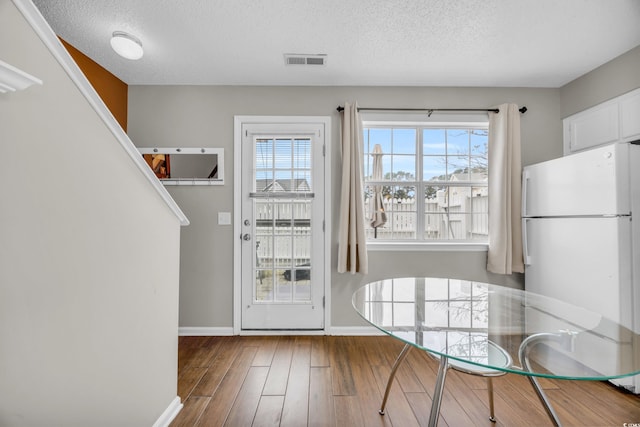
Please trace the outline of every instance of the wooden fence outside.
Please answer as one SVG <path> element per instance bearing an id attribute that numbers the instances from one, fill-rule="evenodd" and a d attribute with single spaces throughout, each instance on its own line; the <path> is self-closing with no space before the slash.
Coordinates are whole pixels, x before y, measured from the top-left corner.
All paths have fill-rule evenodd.
<path id="1" fill-rule="evenodd" d="M 311 206 L 309 202 L 256 203 L 256 233 L 258 266 L 265 268 L 276 267 L 289 268 L 293 257 L 293 265 L 300 265 L 310 262 L 311 234 L 310 230 Z M 452 196 L 446 209 L 443 205 L 443 201 L 436 198 L 425 200 L 425 240 L 479 240 L 488 238 L 488 196 L 469 197 L 465 196 Z M 384 199 L 383 204 L 387 217 L 387 223 L 377 229 L 377 240 L 416 239 L 417 211 L 415 197 L 405 199 Z M 369 239 L 374 239 L 374 229 L 367 226 L 364 231 Z M 369 217 L 369 204 L 365 202 L 365 215 Z"/>
<path id="2" fill-rule="evenodd" d="M 486 239 L 488 235 L 488 196 L 469 197 L 463 196 L 451 198 L 448 208 L 444 207 L 442 201 L 436 198 L 425 200 L 424 238 L 428 240 L 471 240 Z M 416 239 L 417 215 L 416 199 L 412 198 L 406 199 L 384 199 L 383 204 L 387 218 L 387 223 L 383 226 L 378 228 L 376 233 L 374 229 L 369 227 L 365 230 L 368 238 L 373 239 L 377 233 L 377 240 Z M 370 208 L 367 203 L 365 207 L 366 215 L 370 217 Z"/>
<path id="3" fill-rule="evenodd" d="M 285 269 L 305 264 L 310 262 L 311 236 L 310 222 L 311 218 L 311 203 L 303 201 L 283 201 L 281 202 L 264 202 L 256 203 L 255 213 L 257 264 L 258 268 L 268 268 Z"/>

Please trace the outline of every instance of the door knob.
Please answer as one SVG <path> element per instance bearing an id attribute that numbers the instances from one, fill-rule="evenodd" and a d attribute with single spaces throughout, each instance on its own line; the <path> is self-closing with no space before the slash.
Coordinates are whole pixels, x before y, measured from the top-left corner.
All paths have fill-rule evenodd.
<path id="1" fill-rule="evenodd" d="M 247 233 L 243 235 L 242 238 L 245 241 L 250 241 L 251 239 L 251 238 L 250 234 Z"/>

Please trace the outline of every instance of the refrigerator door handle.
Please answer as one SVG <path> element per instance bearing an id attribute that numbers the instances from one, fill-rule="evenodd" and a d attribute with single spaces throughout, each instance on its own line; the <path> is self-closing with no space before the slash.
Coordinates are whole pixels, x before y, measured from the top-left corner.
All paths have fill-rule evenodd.
<path id="1" fill-rule="evenodd" d="M 530 172 L 525 169 L 522 174 L 522 190 L 521 195 L 522 199 L 521 204 L 522 213 L 523 217 L 528 215 L 527 208 L 527 192 L 530 176 L 529 178 L 529 173 Z"/>
<path id="2" fill-rule="evenodd" d="M 531 265 L 531 258 L 529 255 L 527 236 L 527 225 L 530 219 L 526 218 L 522 218 L 522 231 L 523 253 L 523 257 L 524 265 L 527 266 Z"/>

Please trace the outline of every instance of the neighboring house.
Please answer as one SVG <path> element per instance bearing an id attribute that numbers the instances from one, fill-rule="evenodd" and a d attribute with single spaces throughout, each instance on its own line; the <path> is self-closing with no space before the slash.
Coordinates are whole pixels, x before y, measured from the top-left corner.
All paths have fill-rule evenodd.
<path id="1" fill-rule="evenodd" d="M 428 214 L 426 221 L 432 225 L 429 231 L 434 239 L 446 238 L 451 239 L 484 239 L 488 239 L 488 186 L 471 185 L 473 186 L 451 186 L 437 191 L 432 210 L 439 212 L 446 212 L 447 215 L 440 215 Z M 487 173 L 457 173 L 450 176 L 449 182 L 465 182 L 486 183 L 488 179 Z"/>
<path id="2" fill-rule="evenodd" d="M 484 186 L 459 186 L 461 187 L 451 186 L 441 189 L 436 192 L 436 199 L 440 208 L 448 208 L 454 206 L 460 206 L 464 198 L 483 196 L 487 196 L 488 192 L 488 188 L 485 184 Z M 450 176 L 449 182 L 483 182 L 487 183 L 488 179 L 488 175 L 485 173 L 455 173 Z"/>
<path id="3" fill-rule="evenodd" d="M 466 174 L 467 173 L 456 173 L 452 174 L 450 178 L 450 182 L 464 182 L 462 181 L 471 182 L 481 182 L 488 183 L 488 175 L 485 171 L 480 173 L 479 172 Z M 471 197 L 482 196 L 486 196 L 488 193 L 488 188 L 485 184 L 484 186 L 471 186 Z M 465 191 L 461 188 L 469 188 L 467 187 L 450 187 L 452 194 L 456 194 Z"/>
<path id="4" fill-rule="evenodd" d="M 256 191 L 261 192 L 310 192 L 310 187 L 306 179 L 276 179 L 276 181 L 264 179 L 256 179 Z"/>

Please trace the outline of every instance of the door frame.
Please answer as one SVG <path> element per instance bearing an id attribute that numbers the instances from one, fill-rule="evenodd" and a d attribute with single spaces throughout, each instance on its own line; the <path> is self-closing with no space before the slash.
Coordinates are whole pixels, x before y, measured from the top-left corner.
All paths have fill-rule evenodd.
<path id="1" fill-rule="evenodd" d="M 331 238 L 332 234 L 331 217 L 332 213 L 331 204 L 331 140 L 332 132 L 330 116 L 234 116 L 234 182 L 233 245 L 234 256 L 233 279 L 233 335 L 285 335 L 289 334 L 302 335 L 316 335 L 327 334 L 331 327 L 330 317 L 331 309 Z M 322 125 L 324 129 L 324 232 L 323 240 L 324 250 L 323 256 L 325 261 L 322 270 L 324 289 L 324 329 L 311 331 L 297 330 L 279 330 L 275 331 L 261 330 L 241 330 L 242 300 L 241 265 L 241 232 L 241 207 L 242 199 L 241 195 L 242 177 L 242 127 L 246 124 L 302 124 L 300 123 Z"/>

